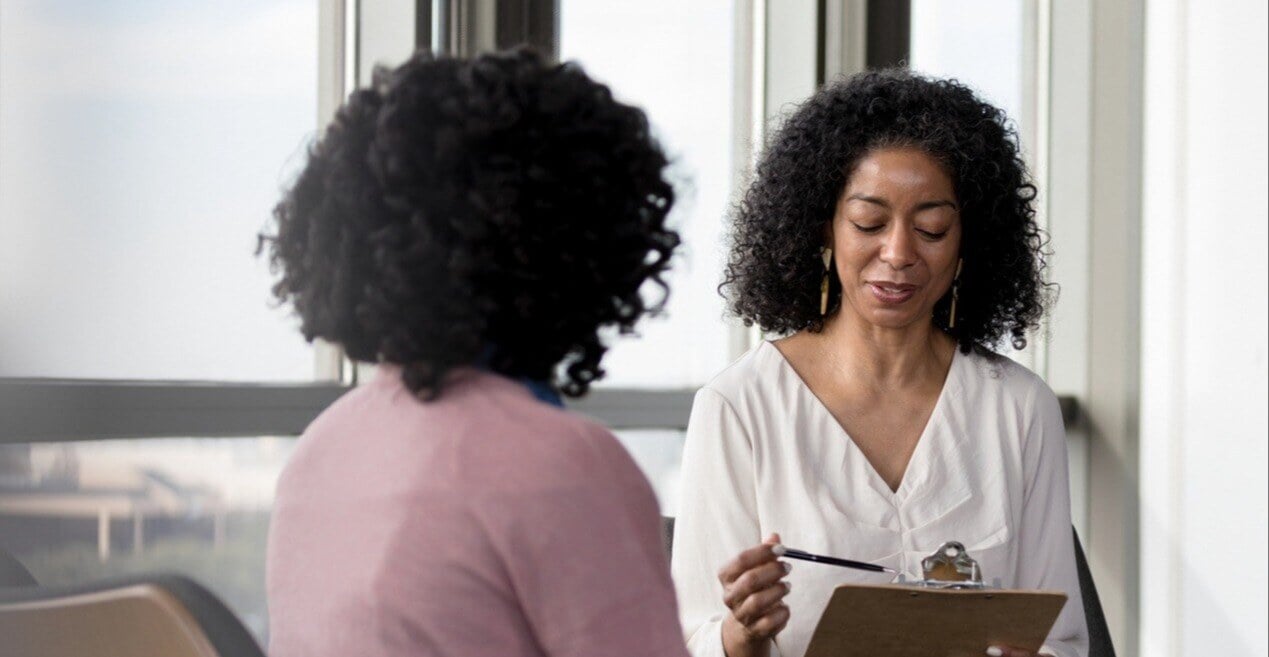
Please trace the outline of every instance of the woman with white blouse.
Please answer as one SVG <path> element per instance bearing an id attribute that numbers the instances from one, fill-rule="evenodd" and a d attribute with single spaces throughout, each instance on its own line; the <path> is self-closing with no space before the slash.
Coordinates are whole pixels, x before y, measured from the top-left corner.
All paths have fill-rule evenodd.
<path id="1" fill-rule="evenodd" d="M 1064 429 L 1056 397 L 1038 376 L 990 350 L 1005 340 L 1022 349 L 1027 331 L 1037 326 L 1048 301 L 1041 233 L 1034 219 L 1034 190 L 1005 115 L 958 83 L 894 71 L 868 73 L 825 87 L 790 116 L 764 156 L 737 213 L 725 283 L 733 311 L 745 321 L 784 338 L 756 346 L 697 393 L 687 434 L 672 567 L 689 648 L 698 657 L 802 656 L 833 588 L 846 582 L 888 582 L 888 576 L 804 562 L 791 566 L 774 555 L 774 544 L 880 564 L 919 579 L 921 559 L 947 540 L 960 541 L 980 564 L 986 581 L 1005 587 L 1062 591 L 1069 598 L 1039 655 L 1086 657 L 1088 643 L 1073 549 Z M 1023 657 L 1032 653 L 1005 646 L 989 646 L 984 654 Z"/>

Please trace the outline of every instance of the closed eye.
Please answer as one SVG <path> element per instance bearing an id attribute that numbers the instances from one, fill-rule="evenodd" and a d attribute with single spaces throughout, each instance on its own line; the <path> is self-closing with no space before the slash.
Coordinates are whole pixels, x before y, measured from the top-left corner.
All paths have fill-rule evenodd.
<path id="1" fill-rule="evenodd" d="M 931 241 L 938 241 L 945 237 L 948 231 L 936 232 L 927 231 L 918 229 L 917 232 L 925 238 Z"/>
<path id="2" fill-rule="evenodd" d="M 860 224 L 852 222 L 852 225 L 859 231 L 866 234 L 875 234 L 882 230 L 884 225 L 880 224 L 869 226 L 860 225 Z"/>

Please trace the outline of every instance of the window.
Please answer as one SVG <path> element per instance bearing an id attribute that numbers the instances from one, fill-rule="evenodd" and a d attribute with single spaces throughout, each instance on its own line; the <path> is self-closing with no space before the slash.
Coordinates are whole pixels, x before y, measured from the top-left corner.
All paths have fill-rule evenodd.
<path id="1" fill-rule="evenodd" d="M 265 641 L 264 550 L 275 481 L 299 429 L 342 390 L 336 382 L 315 382 L 319 356 L 298 334 L 295 320 L 271 305 L 267 266 L 255 256 L 256 238 L 317 128 L 320 61 L 329 61 L 337 22 L 317 20 L 334 5 L 313 0 L 235 0 L 229 3 L 135 0 L 101 3 L 7 0 L 0 4 L 0 235 L 0 419 L 0 549 L 15 554 L 43 585 L 72 584 L 133 572 L 177 571 L 190 575 L 216 592 L 259 638 Z"/>
<path id="2" fill-rule="evenodd" d="M 671 219 L 685 241 L 668 280 L 671 291 L 666 317 L 643 321 L 638 339 L 618 339 L 604 362 L 609 375 L 600 385 L 691 389 L 704 383 L 732 359 L 722 301 L 717 292 L 725 257 L 722 238 L 737 163 L 732 161 L 734 87 L 732 61 L 734 8 L 731 2 L 680 2 L 673 0 L 594 2 L 590 0 L 562 0 L 559 4 L 560 60 L 577 60 L 592 77 L 611 85 L 618 98 L 644 108 L 660 141 L 673 161 L 671 175 L 678 196 Z"/>
<path id="3" fill-rule="evenodd" d="M 266 538 L 274 486 L 293 445 L 293 438 L 176 438 L 16 444 L 0 444 L 0 548 L 12 554 L 29 569 L 41 585 L 75 584 L 128 574 L 177 571 L 190 576 L 216 593 L 263 643 L 266 639 L 267 621 L 264 586 Z"/>
<path id="4" fill-rule="evenodd" d="M 256 234 L 265 226 L 282 184 L 301 161 L 306 143 L 316 130 L 318 49 L 316 0 L 237 0 L 230 5 L 189 0 L 94 3 L 5 0 L 0 11 L 0 235 L 0 377 L 298 381 L 313 379 L 314 355 L 286 314 L 270 306 L 268 270 L 254 254 Z"/>
<path id="5" fill-rule="evenodd" d="M 344 389 L 316 370 L 327 359 L 299 338 L 292 318 L 269 305 L 270 276 L 253 251 L 281 188 L 294 173 L 322 115 L 376 62 L 395 63 L 425 31 L 440 45 L 471 12 L 410 14 L 429 3 L 234 0 L 232 5 L 138 0 L 99 4 L 7 0 L 0 4 L 0 229 L 7 238 L 0 243 L 0 548 L 15 553 L 45 584 L 80 582 L 121 573 L 167 569 L 187 572 L 216 592 L 264 640 L 264 546 L 274 483 L 303 425 Z M 745 349 L 751 337 L 727 322 L 717 288 L 725 259 L 726 216 L 763 123 L 809 92 L 815 76 L 815 12 L 785 12 L 759 2 L 522 1 L 525 12 L 558 11 L 558 52 L 644 110 L 671 158 L 678 199 L 672 219 L 685 241 L 669 280 L 672 290 L 666 317 L 644 322 L 640 338 L 619 337 L 604 364 L 611 375 L 575 408 L 609 423 L 648 477 L 666 516 L 676 510 L 678 471 L 691 393 Z M 1012 112 L 1028 117 L 1024 38 L 1000 37 L 984 58 L 1024 62 L 997 75 L 941 44 L 951 25 L 941 5 L 913 4 L 913 63 L 933 73 L 961 76 Z M 1007 31 L 1026 24 L 1028 6 L 1000 14 Z"/>
<path id="6" fill-rule="evenodd" d="M 618 98 L 643 108 L 672 163 L 669 174 L 678 196 L 670 219 L 684 241 L 668 279 L 671 292 L 664 317 L 646 319 L 639 327 L 639 336 L 615 338 L 603 364 L 609 375 L 579 407 L 585 412 L 599 400 L 627 410 L 642 409 L 648 425 L 616 430 L 619 438 L 650 481 L 665 515 L 674 516 L 686 418 L 692 392 L 739 355 L 729 336 L 735 329 L 725 319 L 724 302 L 717 290 L 725 260 L 724 232 L 735 180 L 745 163 L 734 158 L 735 132 L 749 130 L 749 125 L 734 125 L 734 106 L 738 101 L 733 52 L 737 8 L 731 1 L 683 3 L 672 0 L 593 2 L 589 0 L 562 0 L 559 4 L 559 57 L 579 62 L 591 76 L 610 85 Z M 658 388 L 660 393 L 642 393 L 636 388 Z"/>
<path id="7" fill-rule="evenodd" d="M 910 49 L 909 64 L 912 69 L 935 76 L 956 78 L 972 87 L 987 100 L 1001 108 L 1021 126 L 1025 126 L 1027 85 L 1032 77 L 1025 67 L 1025 49 L 1032 44 L 1026 29 L 1025 1 L 1003 3 L 986 0 L 912 0 L 911 5 Z"/>
<path id="8" fill-rule="evenodd" d="M 974 89 L 982 98 L 1005 111 L 1017 130 L 1023 152 L 1037 186 L 1044 187 L 1044 159 L 1039 151 L 1044 127 L 1039 111 L 1041 104 L 1041 31 L 1038 26 L 1042 16 L 1038 3 L 1028 0 L 1001 3 L 988 0 L 912 0 L 910 7 L 910 67 L 916 71 L 940 77 L 954 78 Z M 1028 348 L 1016 352 L 1008 343 L 999 345 L 1000 352 L 1045 376 L 1044 335 L 1042 331 L 1029 337 Z M 1043 206 L 1041 202 L 1039 222 L 1044 225 Z"/>

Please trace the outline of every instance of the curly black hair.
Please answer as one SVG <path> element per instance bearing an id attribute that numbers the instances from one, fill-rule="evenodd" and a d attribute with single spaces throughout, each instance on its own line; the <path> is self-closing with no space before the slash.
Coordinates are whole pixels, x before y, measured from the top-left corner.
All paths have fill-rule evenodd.
<path id="1" fill-rule="evenodd" d="M 757 167 L 755 178 L 735 210 L 729 259 L 720 289 L 729 297 L 730 309 L 746 323 L 776 333 L 823 330 L 820 312 L 821 249 L 838 200 L 860 159 L 882 147 L 913 147 L 940 161 L 951 177 L 961 210 L 963 260 L 955 328 L 949 328 L 950 292 L 934 306 L 933 324 L 951 335 L 967 354 L 974 346 L 991 350 L 1007 335 L 1016 349 L 1026 346 L 1026 331 L 1037 326 L 1049 303 L 1049 284 L 1042 279 L 1046 264 L 1045 237 L 1035 220 L 1035 190 L 1019 150 L 1016 133 L 1001 110 L 987 103 L 958 81 L 929 78 L 901 69 L 870 71 L 827 85 L 797 108 L 772 139 Z M 840 306 L 840 283 L 830 280 L 830 309 Z"/>
<path id="2" fill-rule="evenodd" d="M 441 394 L 448 372 L 472 364 L 512 377 L 554 381 L 566 395 L 580 396 L 603 374 L 601 326 L 629 333 L 642 315 L 662 309 L 669 292 L 662 276 L 680 239 L 665 223 L 675 195 L 665 175 L 668 163 L 642 110 L 621 103 L 574 64 L 552 64 L 528 49 L 519 49 L 465 60 L 418 53 L 396 69 L 376 71 L 372 86 L 353 93 L 309 152 L 306 166 L 274 210 L 276 234 L 260 236 L 274 273 L 281 273 L 272 291 L 278 302 L 293 304 L 305 338 L 337 342 L 352 359 L 401 364 L 405 385 L 426 400 Z M 659 299 L 641 297 L 640 290 L 647 279 L 659 286 Z"/>

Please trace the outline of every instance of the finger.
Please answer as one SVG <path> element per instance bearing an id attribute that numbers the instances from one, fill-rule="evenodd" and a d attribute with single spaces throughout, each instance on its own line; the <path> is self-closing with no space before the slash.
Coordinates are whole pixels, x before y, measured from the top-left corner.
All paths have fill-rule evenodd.
<path id="1" fill-rule="evenodd" d="M 759 639 L 768 639 L 773 637 L 785 628 L 790 617 L 790 612 L 788 606 L 781 603 L 746 628 L 750 635 Z"/>
<path id="2" fill-rule="evenodd" d="M 773 586 L 791 570 L 791 566 L 787 562 L 779 561 L 771 561 L 755 568 L 748 570 L 724 588 L 724 602 L 729 608 L 734 609 L 748 597 Z"/>
<path id="3" fill-rule="evenodd" d="M 745 595 L 750 595 L 774 585 L 787 575 L 791 570 L 792 566 L 786 561 L 775 560 L 764 564 L 750 570 L 743 574 L 733 582 L 732 588 L 743 591 Z"/>
<path id="4" fill-rule="evenodd" d="M 772 562 L 777 558 L 772 551 L 773 543 L 764 543 L 743 551 L 721 569 L 718 574 L 719 581 L 726 587 L 746 572 L 765 563 Z"/>
<path id="5" fill-rule="evenodd" d="M 772 611 L 791 590 L 791 585 L 787 582 L 781 582 L 749 596 L 737 607 L 733 611 L 733 615 L 744 625 L 748 626 L 754 623 L 759 619 Z"/>

